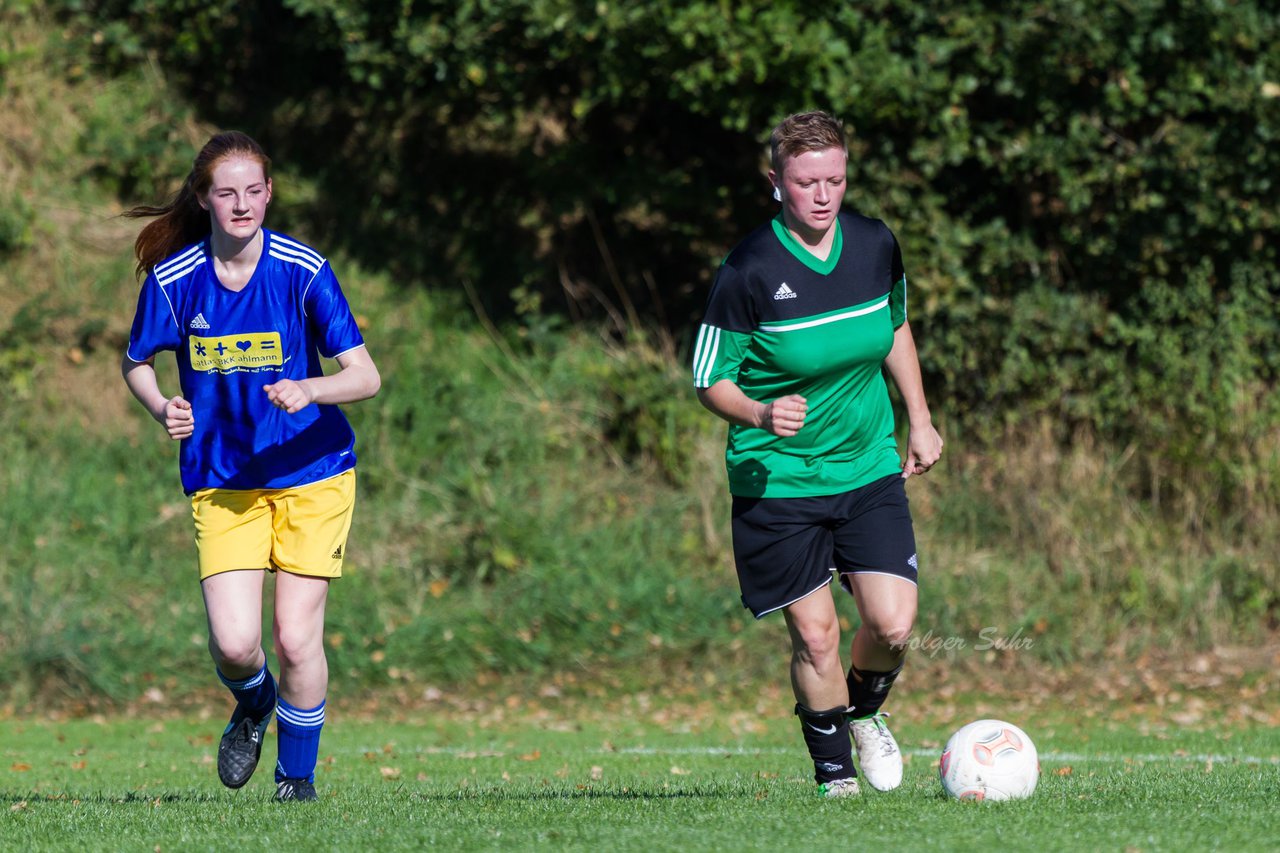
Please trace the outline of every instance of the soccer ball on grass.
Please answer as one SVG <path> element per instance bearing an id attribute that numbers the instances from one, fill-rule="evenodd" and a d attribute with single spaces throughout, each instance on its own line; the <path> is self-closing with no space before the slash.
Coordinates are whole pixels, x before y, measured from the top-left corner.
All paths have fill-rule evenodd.
<path id="1" fill-rule="evenodd" d="M 1026 733 L 1017 726 L 1003 721 L 987 719 L 969 723 L 954 733 L 946 744 L 939 763 L 939 771 L 943 789 L 951 797 L 963 800 L 986 801 L 1005 800 L 1029 797 L 1035 791 L 1040 771 L 1036 747 Z"/>

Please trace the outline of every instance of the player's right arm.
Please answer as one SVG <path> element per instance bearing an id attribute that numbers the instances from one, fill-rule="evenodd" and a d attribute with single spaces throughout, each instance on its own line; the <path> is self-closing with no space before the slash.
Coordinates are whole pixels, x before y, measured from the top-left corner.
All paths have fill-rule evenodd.
<path id="1" fill-rule="evenodd" d="M 127 354 L 123 357 L 121 369 L 124 380 L 133 395 L 166 430 L 172 439 L 179 440 L 192 436 L 194 430 L 194 418 L 190 403 L 179 395 L 169 398 L 160 390 L 154 367 L 154 358 L 135 363 Z"/>
<path id="2" fill-rule="evenodd" d="M 762 429 L 781 437 L 795 436 L 803 425 L 807 409 L 807 403 L 804 397 L 794 394 L 781 397 L 766 404 L 751 399 L 730 379 L 721 379 L 708 388 L 696 388 L 697 396 L 702 405 L 723 419 L 739 426 Z"/>
<path id="3" fill-rule="evenodd" d="M 709 298 L 707 310 L 696 341 L 693 362 L 694 384 L 699 401 L 709 410 L 726 421 L 739 426 L 764 430 L 781 437 L 795 436 L 803 425 L 807 407 L 805 399 L 799 395 L 788 395 L 766 403 L 751 399 L 735 381 L 751 343 L 758 316 L 750 291 L 737 271 L 726 262 L 719 270 Z"/>
<path id="4" fill-rule="evenodd" d="M 158 423 L 164 426 L 172 439 L 178 440 L 190 437 L 194 431 L 194 418 L 190 403 L 180 396 L 166 397 L 160 389 L 154 367 L 155 354 L 161 350 L 177 351 L 183 344 L 181 328 L 170 296 L 160 284 L 154 270 L 148 274 L 141 287 L 128 345 L 123 357 L 121 369 L 124 380 L 132 393 Z M 180 280 L 170 281 L 170 288 L 182 287 Z"/>

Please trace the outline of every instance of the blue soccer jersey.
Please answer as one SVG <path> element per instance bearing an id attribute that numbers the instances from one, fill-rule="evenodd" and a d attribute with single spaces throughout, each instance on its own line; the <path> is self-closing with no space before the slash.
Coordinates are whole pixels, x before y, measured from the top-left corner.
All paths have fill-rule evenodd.
<path id="1" fill-rule="evenodd" d="M 292 415 L 272 405 L 262 387 L 284 379 L 300 380 L 323 375 L 319 357 L 334 358 L 365 343 L 329 263 L 308 246 L 263 228 L 263 252 L 249 281 L 241 291 L 229 291 L 217 278 L 208 240 L 190 246 L 156 266 L 143 283 L 127 351 L 129 359 L 143 363 L 162 350 L 175 351 L 183 396 L 192 405 L 195 433 L 181 442 L 180 463 L 183 488 L 188 494 L 207 488 L 246 490 L 289 488 L 329 478 L 355 467 L 354 434 L 343 413 L 333 405 L 312 405 Z"/>

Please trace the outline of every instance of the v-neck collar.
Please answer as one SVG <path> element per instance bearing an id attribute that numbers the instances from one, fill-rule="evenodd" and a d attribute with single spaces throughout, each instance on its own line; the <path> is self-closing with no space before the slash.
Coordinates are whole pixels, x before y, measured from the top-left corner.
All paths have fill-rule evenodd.
<path id="1" fill-rule="evenodd" d="M 835 233 L 829 253 L 825 260 L 820 259 L 798 240 L 786 226 L 781 213 L 772 220 L 772 226 L 775 234 L 784 247 L 798 260 L 814 272 L 827 276 L 837 265 L 841 255 L 843 246 L 842 232 L 838 214 L 833 225 Z"/>

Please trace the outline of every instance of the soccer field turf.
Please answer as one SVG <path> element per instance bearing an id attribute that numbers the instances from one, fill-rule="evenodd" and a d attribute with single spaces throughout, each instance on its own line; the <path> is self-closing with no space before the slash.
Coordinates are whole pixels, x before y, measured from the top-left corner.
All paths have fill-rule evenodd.
<path id="1" fill-rule="evenodd" d="M 534 717 L 409 713 L 396 722 L 333 713 L 326 728 L 317 780 L 320 803 L 282 805 L 271 802 L 274 725 L 255 778 L 240 792 L 219 787 L 214 762 L 218 720 L 123 718 L 58 722 L 7 720 L 0 738 L 4 809 L 0 817 L 0 850 L 191 850 L 280 849 L 313 850 L 477 849 L 778 850 L 885 848 L 915 850 L 1175 850 L 1192 849 L 1274 850 L 1280 848 L 1280 744 L 1273 729 L 1260 725 L 1214 728 L 1117 724 L 1113 719 L 1018 718 L 1039 746 L 1043 770 L 1038 791 L 1030 801 L 968 805 L 943 798 L 937 776 L 937 756 L 947 728 L 902 724 L 897 728 L 907 761 L 904 785 L 890 794 L 868 791 L 855 800 L 818 799 L 794 719 L 778 714 L 766 719 L 741 713 L 695 723 L 675 709 L 653 717 Z"/>

